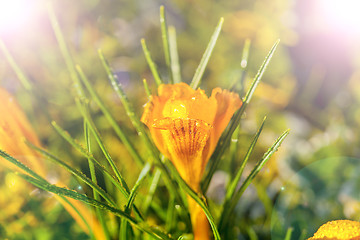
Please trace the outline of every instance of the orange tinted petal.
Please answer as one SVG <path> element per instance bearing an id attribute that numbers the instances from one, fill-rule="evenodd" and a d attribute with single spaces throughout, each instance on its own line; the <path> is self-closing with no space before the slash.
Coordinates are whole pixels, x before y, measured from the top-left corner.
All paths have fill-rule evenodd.
<path id="1" fill-rule="evenodd" d="M 334 221 L 331 221 L 326 223 L 319 228 L 312 238 L 309 238 L 309 240 L 325 240 L 329 239 L 344 240 L 359 240 L 360 238 L 360 222 L 348 220 L 338 220 Z"/>
<path id="2" fill-rule="evenodd" d="M 231 92 L 227 90 L 223 90 L 219 88 L 215 88 L 212 92 L 211 99 L 215 99 L 217 103 L 217 109 L 215 117 L 213 124 L 214 128 L 212 130 L 209 154 L 210 154 L 214 151 L 218 141 L 221 135 L 225 129 L 233 115 L 241 106 L 242 102 L 238 95 L 238 94 Z"/>
<path id="3" fill-rule="evenodd" d="M 202 158 L 203 150 L 209 137 L 211 126 L 204 121 L 191 119 L 175 119 L 166 118 L 155 121 L 154 128 L 161 132 L 165 143 L 167 147 L 167 157 L 172 160 L 173 163 L 179 172 L 181 176 L 193 189 L 198 190 L 199 183 L 205 167 L 202 163 Z"/>

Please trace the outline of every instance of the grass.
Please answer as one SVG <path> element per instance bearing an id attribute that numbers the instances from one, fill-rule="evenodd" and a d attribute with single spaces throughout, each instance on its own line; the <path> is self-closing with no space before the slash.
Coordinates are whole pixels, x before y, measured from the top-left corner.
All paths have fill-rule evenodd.
<path id="1" fill-rule="evenodd" d="M 214 239 L 227 239 L 229 230 L 233 228 L 237 223 L 232 221 L 235 213 L 234 209 L 246 189 L 271 157 L 278 149 L 288 134 L 288 129 L 275 141 L 258 161 L 243 182 L 239 185 L 240 180 L 263 129 L 265 121 L 261 124 L 250 145 L 241 165 L 225 190 L 226 194 L 224 203 L 219 206 L 208 205 L 205 195 L 198 194 L 182 179 L 173 165 L 163 157 L 153 143 L 147 131 L 137 115 L 122 86 L 116 78 L 109 64 L 101 50 L 99 50 L 99 58 L 113 88 L 114 92 L 119 99 L 137 135 L 136 138 L 128 136 L 115 118 L 114 114 L 101 97 L 80 66 L 74 62 L 53 10 L 49 6 L 49 17 L 62 55 L 75 89 L 73 99 L 82 118 L 85 147 L 80 144 L 80 140 L 73 137 L 65 130 L 56 123 L 52 122 L 54 129 L 70 146 L 88 160 L 89 173 L 85 173 L 73 164 L 46 150 L 35 146 L 29 143 L 30 147 L 41 154 L 61 168 L 67 171 L 84 184 L 91 191 L 86 194 L 80 193 L 70 188 L 60 187 L 50 183 L 16 159 L 4 151 L 0 151 L 0 156 L 16 166 L 24 172 L 15 172 L 22 178 L 42 190 L 56 194 L 60 196 L 78 200 L 96 209 L 96 215 L 105 233 L 106 239 L 185 239 L 191 229 L 187 207 L 186 195 L 190 196 L 200 205 L 209 221 Z M 221 160 L 229 149 L 230 141 L 239 125 L 242 117 L 279 43 L 278 40 L 268 54 L 243 99 L 243 105 L 234 115 L 229 125 L 223 134 L 211 159 L 205 176 L 202 182 L 202 191 L 206 193 L 217 169 L 221 164 Z M 89 105 L 92 101 L 100 108 L 101 114 L 108 122 L 112 130 L 126 149 L 140 172 L 135 182 L 131 187 L 109 150 L 98 127 L 98 122 L 94 120 L 94 113 Z M 179 54 L 177 48 L 175 27 L 167 25 L 164 7 L 160 7 L 160 26 L 166 66 L 168 70 L 168 83 L 178 83 L 182 81 L 180 73 Z M 201 83 L 206 68 L 220 34 L 224 20 L 222 17 L 218 23 L 194 75 L 190 84 L 192 88 L 197 89 Z M 4 44 L 0 42 L 1 49 L 25 89 L 31 90 L 31 83 L 7 50 Z M 159 73 L 144 39 L 140 39 L 145 57 L 157 86 L 164 83 L 165 78 Z M 245 73 L 248 59 L 250 42 L 246 42 L 241 66 Z M 141 142 L 146 149 L 146 153 L 140 153 L 136 147 Z M 147 96 L 151 95 L 150 88 L 144 79 L 144 86 Z M 120 226 L 119 230 L 113 231 L 109 229 L 110 225 Z M 113 187 L 106 187 L 99 180 L 109 182 Z M 254 236 L 254 230 L 247 230 Z M 108 212 L 114 216 L 110 218 Z"/>

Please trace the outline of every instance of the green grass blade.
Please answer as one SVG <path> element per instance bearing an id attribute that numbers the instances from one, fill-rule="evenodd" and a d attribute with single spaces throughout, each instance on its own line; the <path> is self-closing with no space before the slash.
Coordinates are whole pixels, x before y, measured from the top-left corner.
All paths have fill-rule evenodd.
<path id="1" fill-rule="evenodd" d="M 224 210 L 221 217 L 220 221 L 219 226 L 220 231 L 224 230 L 224 229 L 228 222 L 230 216 L 243 193 L 250 184 L 255 177 L 263 167 L 273 154 L 277 151 L 281 144 L 289 133 L 289 129 L 280 136 L 268 150 L 264 155 L 262 158 L 256 165 L 249 175 L 245 180 L 241 186 L 236 192 L 231 199 L 227 205 L 228 206 L 224 206 Z"/>
<path id="2" fill-rule="evenodd" d="M 251 86 L 244 99 L 244 103 L 247 104 L 249 103 L 257 86 L 262 78 L 263 75 L 276 49 L 279 44 L 280 40 L 277 40 L 266 57 L 262 65 L 257 73 L 253 82 Z"/>
<path id="3" fill-rule="evenodd" d="M 31 82 L 20 68 L 9 51 L 8 50 L 3 41 L 0 38 L 0 48 L 9 64 L 24 87 L 25 89 L 29 91 L 32 90 L 32 86 Z"/>
<path id="4" fill-rule="evenodd" d="M 150 227 L 144 222 L 139 222 L 128 214 L 121 210 L 108 205 L 102 202 L 98 201 L 83 194 L 80 194 L 75 191 L 60 187 L 54 185 L 46 182 L 41 181 L 37 179 L 27 175 L 19 173 L 16 173 L 30 183 L 43 190 L 49 192 L 51 192 L 60 196 L 68 197 L 73 199 L 78 200 L 102 210 L 106 210 L 110 212 L 115 215 L 125 219 L 134 226 L 140 230 L 150 234 L 153 238 L 158 239 L 164 239 L 162 236 L 160 237 L 157 230 Z M 169 237 L 166 239 L 170 239 Z"/>
<path id="5" fill-rule="evenodd" d="M 217 168 L 221 157 L 225 151 L 229 144 L 232 135 L 238 125 L 239 125 L 241 117 L 245 111 L 245 110 L 251 99 L 255 90 L 259 83 L 274 53 L 279 43 L 279 40 L 275 42 L 275 43 L 266 57 L 255 77 L 244 99 L 243 103 L 241 107 L 234 115 L 227 129 L 224 131 L 209 162 L 209 170 L 205 177 L 205 178 L 202 184 L 202 189 L 205 194 L 207 190 L 213 175 Z"/>
<path id="6" fill-rule="evenodd" d="M 152 179 L 148 192 L 144 201 L 143 202 L 142 207 L 143 205 L 142 209 L 145 215 L 146 215 L 147 212 L 156 190 L 159 183 L 160 178 L 161 176 L 161 172 L 159 169 L 155 169 L 155 173 L 153 175 Z"/>
<path id="7" fill-rule="evenodd" d="M 104 212 L 99 209 L 96 209 L 96 213 L 98 218 L 101 225 L 104 230 L 105 237 L 106 239 L 110 239 L 110 233 L 106 223 Z M 88 125 L 84 119 L 84 136 L 87 150 L 91 153 L 91 144 L 89 130 Z M 95 184 L 95 186 L 98 186 L 98 182 L 97 180 L 95 168 L 95 164 L 88 158 L 88 162 L 91 178 L 92 181 L 88 181 L 91 183 L 91 182 Z M 112 200 L 109 194 L 109 198 L 105 198 L 96 188 L 93 188 L 93 193 L 94 199 L 99 201 L 101 200 L 100 195 L 104 197 L 104 199 L 114 206 L 116 206 L 115 202 L 108 201 Z M 105 197 L 107 194 L 104 190 L 103 193 L 105 193 Z M 86 106 L 86 107 L 88 111 L 88 106 Z M 101 191 L 103 189 L 99 187 Z"/>
<path id="8" fill-rule="evenodd" d="M 152 94 L 149 87 L 146 79 L 143 79 L 143 83 L 145 91 L 148 97 L 149 99 Z"/>
<path id="9" fill-rule="evenodd" d="M 115 174 L 118 180 L 121 184 L 123 187 L 125 192 L 129 192 L 129 189 L 125 181 L 116 165 L 104 144 L 98 131 L 90 115 L 86 111 L 78 99 L 76 102 L 79 109 L 83 117 L 88 124 L 88 126 L 95 139 L 103 153 L 108 162 Z"/>
<path id="10" fill-rule="evenodd" d="M 144 161 L 142 159 L 133 145 L 129 140 L 126 135 L 121 129 L 117 123 L 115 119 L 110 112 L 92 86 L 82 70 L 80 66 L 76 66 L 76 68 L 79 74 L 81 80 L 90 94 L 92 98 L 98 105 L 108 121 L 130 154 L 139 166 L 142 166 Z"/>
<path id="11" fill-rule="evenodd" d="M 130 193 L 127 205 L 126 204 L 126 209 L 129 210 L 131 210 L 132 207 L 139 187 L 141 185 L 145 178 L 149 173 L 151 169 L 151 166 L 148 162 L 144 167 L 140 173 L 138 178 L 133 187 Z"/>
<path id="12" fill-rule="evenodd" d="M 98 168 L 117 188 L 124 196 L 127 200 L 129 198 L 129 194 L 120 182 L 101 164 L 84 148 L 74 139 L 69 135 L 69 133 L 64 130 L 53 121 L 52 124 L 55 129 L 58 133 L 61 136 L 71 145 L 80 153 L 94 163 Z M 135 211 L 140 219 L 144 219 L 143 218 L 137 207 L 134 207 Z"/>
<path id="13" fill-rule="evenodd" d="M 175 179 L 183 191 L 196 201 L 203 210 L 210 224 L 214 237 L 215 240 L 220 240 L 221 238 L 216 226 L 214 219 L 209 210 L 205 201 L 205 200 L 204 196 L 200 196 L 193 190 L 191 188 L 181 177 L 170 161 L 168 165 L 171 169 L 171 171 Z"/>
<path id="14" fill-rule="evenodd" d="M 147 175 L 150 172 L 151 166 L 149 163 L 147 163 L 142 170 L 139 175 L 139 176 L 132 189 L 129 196 L 128 201 L 125 207 L 125 211 L 126 213 L 130 213 L 135 200 L 136 195 L 139 187 L 144 180 Z M 128 239 L 128 226 L 127 222 L 123 221 L 121 222 L 120 233 L 120 239 Z"/>
<path id="15" fill-rule="evenodd" d="M 113 200 L 111 196 L 106 193 L 103 189 L 90 179 L 84 174 L 78 170 L 72 167 L 52 154 L 36 146 L 29 142 L 27 142 L 27 145 L 38 152 L 45 157 L 60 166 L 73 175 L 79 179 L 93 189 L 96 193 L 101 195 L 108 203 L 115 207 L 116 205 L 115 201 Z"/>
<path id="16" fill-rule="evenodd" d="M 179 57 L 178 55 L 176 31 L 174 27 L 170 25 L 169 30 L 169 44 L 170 50 L 171 66 L 171 70 L 173 78 L 174 83 L 179 83 L 182 81 L 181 78 L 181 73 L 179 61 Z"/>
<path id="17" fill-rule="evenodd" d="M 50 20 L 51 25 L 54 31 L 61 53 L 63 57 L 71 78 L 73 82 L 74 88 L 79 98 L 83 98 L 85 97 L 84 92 L 77 74 L 73 60 L 69 50 L 68 49 L 67 45 L 55 14 L 51 4 L 47 4 L 48 15 Z"/>
<path id="18" fill-rule="evenodd" d="M 164 52 L 166 65 L 168 67 L 169 73 L 170 73 L 171 65 L 170 51 L 169 40 L 168 30 L 166 21 L 165 12 L 164 6 L 160 6 L 160 20 L 162 39 Z M 171 74 L 170 74 L 169 78 L 169 83 L 172 84 L 173 82 L 173 80 Z"/>
<path id="19" fill-rule="evenodd" d="M 100 50 L 99 51 L 99 55 L 103 65 L 107 73 L 109 79 L 112 85 L 112 86 L 120 99 L 128 116 L 131 121 L 132 124 L 136 130 L 141 139 L 142 139 L 149 150 L 154 153 L 154 157 L 158 156 L 159 155 L 158 151 L 152 143 L 150 139 L 145 130 L 143 123 L 140 122 L 140 119 L 136 114 L 133 107 L 123 89 L 121 85 L 117 80 L 105 58 Z"/>
<path id="20" fill-rule="evenodd" d="M 42 182 L 46 182 L 46 180 L 35 172 L 21 162 L 16 159 L 5 152 L 1 150 L 0 151 L 0 157 L 1 157 L 8 161 L 31 176 L 36 179 Z"/>
<path id="21" fill-rule="evenodd" d="M 267 117 L 265 117 L 260 127 L 256 133 L 254 138 L 246 154 L 236 175 L 232 181 L 227 189 L 226 197 L 225 198 L 225 202 L 229 201 L 233 196 L 236 190 L 238 184 L 240 180 L 244 169 L 256 144 L 259 137 L 262 131 L 266 118 Z"/>
<path id="22" fill-rule="evenodd" d="M 198 67 L 195 73 L 190 85 L 193 89 L 197 89 L 197 88 L 199 85 L 204 72 L 208 62 L 211 56 L 213 50 L 217 41 L 219 35 L 223 24 L 224 18 L 220 18 L 219 22 L 213 34 L 207 47 L 205 51 Z"/>
<path id="23" fill-rule="evenodd" d="M 234 81 L 232 81 L 229 88 L 231 91 L 235 91 L 235 89 L 237 89 L 236 91 L 240 93 L 241 96 L 243 92 L 245 87 L 246 69 L 248 64 L 248 60 L 251 44 L 251 40 L 246 38 L 242 52 L 242 57 L 240 63 L 240 81 L 238 78 L 234 78 Z M 238 85 L 240 85 L 240 89 L 238 91 L 237 86 Z"/>
<path id="24" fill-rule="evenodd" d="M 251 41 L 250 39 L 246 39 L 245 42 L 243 49 L 242 54 L 241 62 L 240 63 L 241 69 L 245 70 L 247 68 L 249 53 L 250 51 Z"/>
<path id="25" fill-rule="evenodd" d="M 79 152 L 85 157 L 90 160 L 100 169 L 102 173 L 110 179 L 113 183 L 113 184 L 122 189 L 122 187 L 120 184 L 110 172 L 100 163 L 95 159 L 91 153 L 90 153 L 74 139 L 70 136 L 70 134 L 61 128 L 57 123 L 53 121 L 52 124 L 54 128 L 61 137 L 62 137 Z"/>
<path id="26" fill-rule="evenodd" d="M 153 76 L 156 84 L 158 87 L 161 83 L 162 85 L 162 81 L 157 70 L 156 66 L 151 57 L 151 55 L 148 49 L 146 44 L 145 39 L 141 39 L 141 43 L 145 57 Z"/>
<path id="27" fill-rule="evenodd" d="M 291 227 L 289 228 L 288 229 L 286 233 L 285 238 L 284 240 L 291 240 L 291 236 L 293 231 L 293 228 Z"/>

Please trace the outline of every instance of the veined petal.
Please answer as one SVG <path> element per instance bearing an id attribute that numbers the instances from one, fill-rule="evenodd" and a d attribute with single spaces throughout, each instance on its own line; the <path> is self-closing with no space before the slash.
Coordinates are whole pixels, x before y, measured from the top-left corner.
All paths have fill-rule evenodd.
<path id="1" fill-rule="evenodd" d="M 169 159 L 171 159 L 180 174 L 189 185 L 197 190 L 199 181 L 200 181 L 205 167 L 202 160 L 204 148 L 210 135 L 211 125 L 201 120 L 191 119 L 183 119 L 179 118 L 175 119 L 168 118 L 164 118 L 154 122 L 153 128 L 160 130 L 168 150 L 166 154 Z"/>

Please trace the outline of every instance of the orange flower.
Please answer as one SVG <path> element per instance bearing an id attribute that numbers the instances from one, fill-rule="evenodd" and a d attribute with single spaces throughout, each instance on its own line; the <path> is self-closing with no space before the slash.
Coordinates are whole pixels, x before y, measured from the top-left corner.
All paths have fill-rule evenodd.
<path id="1" fill-rule="evenodd" d="M 309 240 L 360 240 L 360 222 L 348 220 L 334 220 L 336 221 L 331 221 L 326 223 L 320 227 L 313 237 L 308 239 Z"/>
<path id="2" fill-rule="evenodd" d="M 0 149 L 11 155 L 36 172 L 42 177 L 46 178 L 47 171 L 42 157 L 25 143 L 24 139 L 26 139 L 36 146 L 40 146 L 40 142 L 22 110 L 11 95 L 5 90 L 0 88 L 0 112 L 2 115 L 0 118 Z M 56 195 L 55 197 L 73 217 L 86 233 L 88 229 L 86 221 L 91 222 L 91 227 L 95 236 L 99 239 L 103 238 L 104 234 L 98 222 L 94 219 L 94 216 L 87 206 L 76 200 L 67 198 L 68 202 Z M 10 179 L 11 184 L 8 184 L 13 191 L 14 185 L 23 188 L 26 192 L 30 192 L 29 188 L 24 184 L 22 180 L 15 179 L 13 175 L 5 176 L 5 179 Z M 15 197 L 20 198 L 18 202 L 24 202 L 27 195 L 29 194 L 20 194 L 23 193 L 22 189 L 16 189 L 16 193 L 23 195 L 21 196 L 11 196 L 11 199 L 5 199 L 5 195 L 0 198 L 0 204 L 5 203 L 10 206 L 9 203 L 13 201 Z M 5 168 L 8 168 L 26 173 L 5 160 L 0 158 L 0 173 L 4 171 Z M 6 209 L 10 212 L 19 212 L 22 204 L 12 204 L 16 209 Z M 63 187 L 63 183 L 59 182 L 57 184 Z M 72 206 L 76 207 L 75 211 Z"/>
<path id="3" fill-rule="evenodd" d="M 150 101 L 146 105 L 141 121 L 146 124 L 158 149 L 168 158 L 172 161 L 181 176 L 195 191 L 200 192 L 200 181 L 202 177 L 207 163 L 216 146 L 219 139 L 222 133 L 225 129 L 235 111 L 240 108 L 242 102 L 237 94 L 219 88 L 215 88 L 212 92 L 211 96 L 207 97 L 204 91 L 200 89 L 195 90 L 185 83 L 170 85 L 160 85 L 158 89 L 158 96 L 151 96 Z M 189 202 L 194 231 L 195 239 L 209 239 L 196 233 L 196 231 L 207 232 L 203 228 L 208 225 L 206 217 L 200 207 L 190 198 Z M 205 220 L 207 224 L 202 224 Z"/>

